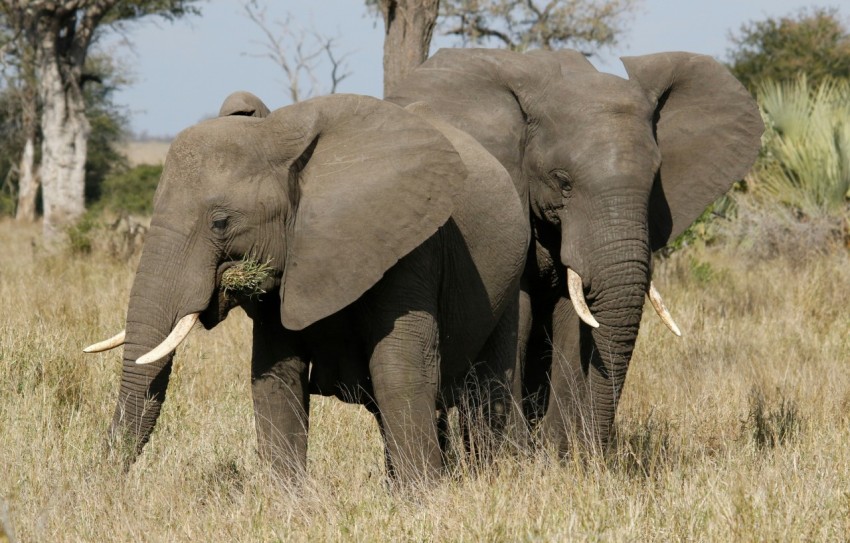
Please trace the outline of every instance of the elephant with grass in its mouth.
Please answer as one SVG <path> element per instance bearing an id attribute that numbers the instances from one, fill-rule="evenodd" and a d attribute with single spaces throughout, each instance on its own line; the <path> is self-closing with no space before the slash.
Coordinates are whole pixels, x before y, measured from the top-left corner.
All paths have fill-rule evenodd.
<path id="1" fill-rule="evenodd" d="M 253 318 L 252 386 L 260 453 L 285 477 L 302 472 L 305 466 L 310 392 L 365 404 L 375 413 L 385 440 L 389 472 L 406 482 L 435 476 L 442 462 L 434 411 L 460 403 L 470 373 L 484 389 L 473 397 L 484 404 L 478 412 L 497 434 L 504 424 L 515 357 L 519 283 L 530 237 L 525 213 L 505 169 L 469 136 L 434 118 L 425 107 L 396 105 L 368 97 L 341 94 L 318 98 L 270 112 L 253 94 L 237 93 L 224 102 L 221 116 L 185 130 L 172 142 L 154 200 L 154 215 L 131 292 L 125 333 L 86 349 L 91 352 L 125 344 L 120 393 L 110 431 L 113 438 L 132 440 L 132 460 L 149 439 L 164 402 L 175 349 L 198 319 L 207 329 L 216 326 L 237 303 Z M 221 279 L 247 259 L 266 266 L 257 297 L 223 289 Z"/>
<path id="2" fill-rule="evenodd" d="M 689 53 L 668 53 L 622 58 L 630 79 L 598 72 L 578 51 L 535 51 L 526 53 L 481 49 L 443 49 L 411 73 L 386 99 L 403 105 L 424 100 L 443 119 L 474 137 L 507 168 L 528 211 L 533 240 L 522 283 L 519 376 L 514 392 L 523 394 L 528 419 L 542 419 L 542 432 L 565 453 L 576 440 L 604 450 L 611 438 L 614 417 L 635 344 L 646 293 L 673 332 L 679 333 L 651 282 L 651 253 L 677 237 L 715 200 L 745 175 L 757 156 L 763 126 L 756 102 L 726 68 L 710 57 Z"/>

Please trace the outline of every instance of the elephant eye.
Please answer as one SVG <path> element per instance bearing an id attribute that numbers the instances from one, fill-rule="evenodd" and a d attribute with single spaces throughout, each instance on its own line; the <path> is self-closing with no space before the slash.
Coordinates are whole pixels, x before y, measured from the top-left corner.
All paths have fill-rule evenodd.
<path id="1" fill-rule="evenodd" d="M 227 226 L 228 222 L 228 218 L 220 218 L 212 221 L 211 228 L 215 233 L 219 234 L 223 233 Z"/>
<path id="2" fill-rule="evenodd" d="M 550 172 L 550 173 L 557 183 L 558 187 L 565 196 L 572 190 L 572 181 L 571 177 L 567 171 L 561 169 L 557 169 Z"/>

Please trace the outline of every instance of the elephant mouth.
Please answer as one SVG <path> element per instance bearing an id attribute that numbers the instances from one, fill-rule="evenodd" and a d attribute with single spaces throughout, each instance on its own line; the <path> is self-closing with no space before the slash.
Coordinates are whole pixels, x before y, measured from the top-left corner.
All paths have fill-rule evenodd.
<path id="1" fill-rule="evenodd" d="M 599 324 L 589 308 L 584 296 L 584 291 L 582 279 L 572 268 L 566 267 L 566 274 L 568 286 L 569 297 L 579 318 L 589 326 L 593 328 L 598 328 Z M 661 320 L 674 336 L 681 337 L 682 334 L 680 329 L 673 319 L 660 293 L 657 289 L 650 279 L 646 293 L 655 311 Z"/>
<path id="2" fill-rule="evenodd" d="M 267 276 L 255 284 L 251 291 L 225 288 L 222 284 L 226 272 L 245 262 L 241 260 L 228 260 L 218 266 L 215 273 L 215 286 L 205 308 L 185 315 L 176 323 L 168 337 L 158 346 L 136 360 L 136 364 L 147 364 L 162 358 L 175 349 L 188 335 L 191 330 L 199 320 L 206 330 L 213 328 L 226 318 L 230 310 L 237 306 L 241 306 L 251 315 L 252 306 L 263 301 L 263 295 L 269 292 L 275 292 L 280 283 L 282 273 L 269 267 Z M 103 352 L 123 345 L 127 332 L 123 330 L 114 336 L 106 340 L 90 345 L 83 349 L 86 354 Z"/>
<path id="3" fill-rule="evenodd" d="M 268 293 L 275 292 L 280 283 L 280 273 L 276 270 L 269 268 L 265 268 L 260 272 L 244 272 L 245 260 L 228 260 L 218 266 L 215 277 L 215 286 L 206 309 L 200 311 L 200 323 L 208 330 L 213 328 L 226 318 L 229 312 L 235 307 L 240 306 L 251 314 L 253 306 L 262 301 Z"/>

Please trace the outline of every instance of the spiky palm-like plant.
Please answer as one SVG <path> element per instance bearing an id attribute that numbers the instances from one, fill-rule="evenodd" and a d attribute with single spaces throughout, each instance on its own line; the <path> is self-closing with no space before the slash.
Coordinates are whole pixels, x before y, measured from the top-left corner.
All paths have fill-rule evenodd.
<path id="1" fill-rule="evenodd" d="M 811 89 L 804 75 L 795 81 L 779 83 L 768 81 L 761 85 L 758 92 L 760 105 L 766 128 L 763 138 L 763 151 L 757 167 L 750 177 L 753 191 L 777 200 L 809 216 L 840 215 L 846 213 L 850 180 L 850 83 L 844 80 L 827 80 L 815 89 Z"/>

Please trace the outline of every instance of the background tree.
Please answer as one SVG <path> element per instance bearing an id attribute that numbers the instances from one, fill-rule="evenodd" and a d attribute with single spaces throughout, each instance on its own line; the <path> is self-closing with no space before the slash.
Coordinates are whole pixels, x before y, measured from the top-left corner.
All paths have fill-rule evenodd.
<path id="1" fill-rule="evenodd" d="M 443 33 L 460 37 L 463 44 L 495 45 L 518 51 L 534 48 L 550 50 L 568 47 L 575 48 L 589 56 L 604 46 L 611 46 L 617 43 L 617 37 L 624 31 L 627 18 L 635 9 L 641 0 L 443 0 L 440 12 L 442 20 L 440 27 Z"/>
<path id="2" fill-rule="evenodd" d="M 379 11 L 383 19 L 385 28 L 383 66 L 384 80 L 384 96 L 388 95 L 396 82 L 401 80 L 428 57 L 430 45 L 438 15 L 440 0 L 367 0 L 367 5 L 374 11 Z"/>
<path id="3" fill-rule="evenodd" d="M 769 18 L 763 21 L 752 21 L 742 25 L 738 34 L 730 34 L 729 38 L 733 45 L 727 53 L 730 69 L 751 92 L 755 91 L 760 82 L 767 80 L 781 82 L 794 80 L 800 74 L 806 74 L 809 83 L 815 88 L 827 77 L 850 78 L 850 35 L 844 22 L 840 19 L 838 10 L 834 8 L 801 9 L 796 14 L 779 18 Z"/>
<path id="4" fill-rule="evenodd" d="M 394 84 L 427 58 L 434 29 L 439 17 L 439 28 L 442 33 L 459 37 L 461 45 L 493 45 L 519 51 L 531 48 L 554 49 L 573 47 L 590 56 L 603 46 L 611 46 L 617 43 L 617 38 L 625 29 L 626 22 L 641 0 L 491 0 L 365 0 L 372 13 L 380 12 L 385 23 L 384 60 L 384 94 L 387 95 Z"/>
<path id="5" fill-rule="evenodd" d="M 254 0 L 243 3 L 246 15 L 258 28 L 265 40 L 257 42 L 263 47 L 264 53 L 250 55 L 269 59 L 283 71 L 290 100 L 295 103 L 323 92 L 317 73 L 323 66 L 329 66 L 330 84 L 325 93 L 332 94 L 336 92 L 339 84 L 351 74 L 347 70 L 346 59 L 348 55 L 335 52 L 337 38 L 328 38 L 314 30 L 308 31 L 297 25 L 289 14 L 282 20 L 270 21 L 267 12 L 267 7 Z"/>
<path id="6" fill-rule="evenodd" d="M 120 174 L 128 169 L 128 160 L 119 150 L 116 144 L 124 138 L 130 123 L 125 110 L 116 104 L 113 99 L 116 91 L 130 82 L 124 68 L 116 62 L 114 58 L 104 53 L 100 52 L 89 56 L 86 70 L 89 80 L 83 88 L 86 108 L 86 116 L 91 126 L 91 131 L 88 141 L 85 171 L 85 201 L 87 207 L 102 197 L 102 184 L 112 174 Z"/>
<path id="7" fill-rule="evenodd" d="M 152 15 L 172 19 L 188 13 L 198 13 L 190 0 L 1 0 L 0 7 L 15 43 L 23 42 L 34 51 L 37 97 L 41 104 L 40 123 L 42 137 L 40 173 L 42 184 L 45 238 L 49 243 L 58 240 L 63 230 L 81 216 L 85 208 L 85 169 L 88 139 L 91 129 L 87 116 L 83 85 L 87 78 L 85 69 L 88 52 L 99 31 L 106 27 Z"/>
<path id="8" fill-rule="evenodd" d="M 0 33 L 3 37 L 0 49 L 0 69 L 2 76 L 3 103 L 5 108 L 2 124 L 4 158 L 8 164 L 4 178 L 11 202 L 18 220 L 31 221 L 35 219 L 36 201 L 39 184 L 36 159 L 40 136 L 38 124 L 38 101 L 35 68 L 35 53 L 32 47 L 16 33 L 12 31 L 20 23 L 9 19 L 17 14 L 0 11 Z M 16 190 L 12 192 L 14 178 Z"/>

